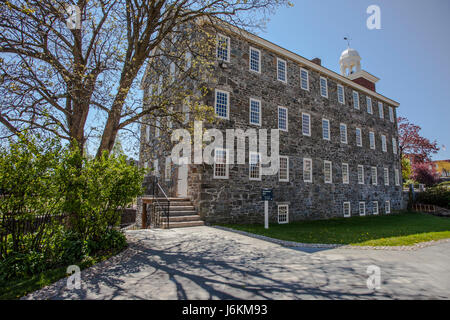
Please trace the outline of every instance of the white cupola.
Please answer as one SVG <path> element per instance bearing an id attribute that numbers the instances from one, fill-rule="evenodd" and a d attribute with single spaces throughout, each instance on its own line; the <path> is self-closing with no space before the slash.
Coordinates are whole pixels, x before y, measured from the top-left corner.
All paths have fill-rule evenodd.
<path id="1" fill-rule="evenodd" d="M 347 48 L 347 49 L 343 51 L 340 57 L 339 61 L 340 65 L 341 75 L 346 76 L 361 71 L 361 58 L 359 54 L 356 50 L 351 48 Z"/>

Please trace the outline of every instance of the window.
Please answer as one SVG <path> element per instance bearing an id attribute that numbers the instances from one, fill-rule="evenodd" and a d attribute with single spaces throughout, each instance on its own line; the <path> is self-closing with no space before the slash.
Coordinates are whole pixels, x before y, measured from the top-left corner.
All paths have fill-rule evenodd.
<path id="1" fill-rule="evenodd" d="M 322 119 L 322 123 L 323 139 L 328 140 L 330 140 L 330 129 L 329 120 L 327 119 Z"/>
<path id="2" fill-rule="evenodd" d="M 328 98 L 328 94 L 327 79 L 323 77 L 320 77 L 320 88 L 321 96 L 327 98 Z"/>
<path id="3" fill-rule="evenodd" d="M 287 108 L 280 106 L 278 108 L 278 128 L 283 131 L 288 131 L 288 112 Z"/>
<path id="4" fill-rule="evenodd" d="M 286 204 L 278 205 L 278 222 L 279 224 L 283 224 L 288 223 L 289 206 Z"/>
<path id="5" fill-rule="evenodd" d="M 230 58 L 230 38 L 219 34 L 217 37 L 217 58 L 226 62 L 229 62 Z"/>
<path id="6" fill-rule="evenodd" d="M 347 141 L 347 127 L 346 125 L 341 123 L 340 126 L 340 139 L 341 143 L 345 143 L 346 145 Z"/>
<path id="7" fill-rule="evenodd" d="M 390 214 L 391 210 L 390 209 L 390 201 L 388 200 L 386 201 L 385 202 L 385 212 L 386 214 Z"/>
<path id="8" fill-rule="evenodd" d="M 250 120 L 250 124 L 259 125 L 261 125 L 261 101 L 259 100 L 254 99 L 250 98 L 250 108 L 249 112 L 250 116 L 249 122 Z"/>
<path id="9" fill-rule="evenodd" d="M 377 201 L 373 201 L 373 213 L 374 215 L 378 215 L 379 212 L 378 207 L 378 203 Z"/>
<path id="10" fill-rule="evenodd" d="M 369 139 L 370 145 L 370 149 L 375 149 L 375 137 L 374 132 L 369 132 Z"/>
<path id="11" fill-rule="evenodd" d="M 392 138 L 392 142 L 393 154 L 397 154 L 397 142 L 395 138 Z"/>
<path id="12" fill-rule="evenodd" d="M 400 185 L 399 173 L 399 169 L 394 169 L 395 175 L 395 185 L 398 186 Z"/>
<path id="13" fill-rule="evenodd" d="M 172 82 L 175 80 L 176 72 L 176 67 L 174 62 L 170 63 L 170 78 Z"/>
<path id="14" fill-rule="evenodd" d="M 324 160 L 324 182 L 327 183 L 332 183 L 332 162 Z"/>
<path id="15" fill-rule="evenodd" d="M 367 108 L 367 112 L 370 114 L 373 114 L 372 103 L 372 99 L 370 97 L 366 97 Z"/>
<path id="16" fill-rule="evenodd" d="M 261 72 L 261 55 L 260 50 L 250 47 L 249 58 L 250 59 L 249 64 L 250 71 L 253 71 L 259 73 Z"/>
<path id="17" fill-rule="evenodd" d="M 356 128 L 356 145 L 360 147 L 362 147 L 362 137 L 361 130 L 360 128 Z"/>
<path id="18" fill-rule="evenodd" d="M 383 106 L 382 102 L 378 102 L 379 113 L 379 117 L 382 119 L 384 119 L 384 113 Z"/>
<path id="19" fill-rule="evenodd" d="M 228 119 L 229 117 L 229 93 L 225 91 L 215 89 L 215 114 L 220 118 Z"/>
<path id="20" fill-rule="evenodd" d="M 214 178 L 219 179 L 228 179 L 228 151 L 224 149 L 216 149 L 215 151 L 214 166 Z"/>
<path id="21" fill-rule="evenodd" d="M 301 88 L 305 90 L 309 90 L 309 75 L 308 71 L 302 68 L 300 69 L 301 81 Z"/>
<path id="22" fill-rule="evenodd" d="M 165 172 L 164 177 L 165 175 L 165 181 L 170 181 L 171 179 L 171 158 L 169 155 L 167 158 L 166 156 L 165 167 Z"/>
<path id="23" fill-rule="evenodd" d="M 384 183 L 387 187 L 389 184 L 389 170 L 388 168 L 384 168 Z"/>
<path id="24" fill-rule="evenodd" d="M 360 109 L 359 102 L 359 93 L 357 91 L 353 91 L 353 102 L 354 108 L 359 110 Z"/>
<path id="25" fill-rule="evenodd" d="M 261 180 L 261 171 L 260 154 L 258 153 L 251 152 L 249 156 L 250 157 L 249 166 L 249 176 L 250 180 Z"/>
<path id="26" fill-rule="evenodd" d="M 364 169 L 363 165 L 358 165 L 357 169 L 358 179 L 358 184 L 364 184 Z"/>
<path id="27" fill-rule="evenodd" d="M 338 84 L 337 86 L 338 102 L 342 104 L 346 104 L 345 103 L 344 87 L 343 86 Z"/>
<path id="28" fill-rule="evenodd" d="M 146 132 L 147 142 L 150 142 L 151 136 L 151 130 L 150 132 L 151 128 L 150 125 L 147 125 L 146 128 Z"/>
<path id="29" fill-rule="evenodd" d="M 303 176 L 304 182 L 312 182 L 312 160 L 309 158 L 304 158 L 303 161 Z"/>
<path id="30" fill-rule="evenodd" d="M 311 136 L 311 130 L 310 115 L 306 113 L 302 113 L 302 131 L 303 135 L 310 136 Z"/>
<path id="31" fill-rule="evenodd" d="M 381 135 L 382 149 L 383 152 L 387 152 L 386 136 L 385 135 Z"/>
<path id="32" fill-rule="evenodd" d="M 189 102 L 189 97 L 183 101 L 183 107 L 182 105 L 183 110 L 182 110 L 184 114 L 184 119 L 183 123 L 185 124 L 189 122 L 190 111 Z"/>
<path id="33" fill-rule="evenodd" d="M 186 51 L 185 57 L 186 65 L 186 69 L 190 69 L 192 65 L 192 53 L 188 51 L 187 53 Z"/>
<path id="34" fill-rule="evenodd" d="M 281 59 L 277 58 L 277 78 L 278 80 L 286 83 L 287 81 L 287 72 L 286 61 L 285 61 Z"/>
<path id="35" fill-rule="evenodd" d="M 342 163 L 342 174 L 343 184 L 349 184 L 349 165 L 346 163 Z"/>
<path id="36" fill-rule="evenodd" d="M 351 209 L 350 202 L 343 202 L 343 213 L 344 217 L 350 217 L 351 215 Z"/>
<path id="37" fill-rule="evenodd" d="M 375 167 L 371 167 L 371 175 L 372 185 L 377 185 L 377 168 Z"/>
<path id="38" fill-rule="evenodd" d="M 160 117 L 157 117 L 155 121 L 155 138 L 158 138 L 160 135 Z"/>
<path id="39" fill-rule="evenodd" d="M 153 165 L 154 175 L 158 177 L 160 176 L 159 165 L 159 161 L 160 160 L 156 159 L 154 160 L 153 161 Z"/>
<path id="40" fill-rule="evenodd" d="M 280 156 L 279 171 L 279 181 L 288 182 L 289 180 L 289 158 L 286 156 Z"/>
<path id="41" fill-rule="evenodd" d="M 390 122 L 394 122 L 394 115 L 393 108 L 389 106 L 389 116 Z"/>
<path id="42" fill-rule="evenodd" d="M 359 215 L 361 216 L 365 216 L 366 212 L 365 206 L 365 202 L 359 202 Z"/>

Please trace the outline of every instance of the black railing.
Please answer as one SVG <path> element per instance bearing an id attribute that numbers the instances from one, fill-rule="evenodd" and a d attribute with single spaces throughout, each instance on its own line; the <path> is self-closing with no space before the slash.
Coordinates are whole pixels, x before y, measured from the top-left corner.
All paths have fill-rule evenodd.
<path id="1" fill-rule="evenodd" d="M 156 177 L 153 181 L 152 191 L 153 191 L 152 197 L 153 196 L 152 206 L 150 211 L 150 215 L 149 224 L 153 227 L 157 228 L 162 226 L 163 219 L 161 218 L 165 217 L 167 225 L 165 226 L 168 228 L 170 227 L 169 223 L 170 213 L 170 200 L 163 188 L 159 183 Z"/>

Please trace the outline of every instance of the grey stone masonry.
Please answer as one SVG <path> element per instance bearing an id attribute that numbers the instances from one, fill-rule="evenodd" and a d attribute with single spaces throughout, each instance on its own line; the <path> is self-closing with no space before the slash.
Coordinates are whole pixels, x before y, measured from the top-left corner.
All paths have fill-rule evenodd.
<path id="1" fill-rule="evenodd" d="M 229 164 L 227 179 L 214 179 L 214 165 L 189 165 L 188 194 L 202 218 L 209 223 L 264 223 L 264 203 L 261 199 L 261 188 L 273 188 L 274 198 L 269 205 L 271 222 L 278 222 L 278 204 L 288 204 L 288 222 L 306 219 L 319 219 L 344 216 L 344 202 L 350 202 L 351 216 L 359 215 L 359 202 L 365 202 L 365 215 L 374 214 L 376 200 L 379 214 L 384 214 L 388 211 L 403 209 L 399 152 L 394 153 L 393 139 L 398 142 L 398 133 L 395 108 L 383 102 L 384 119 L 380 119 L 376 93 L 371 97 L 373 114 L 368 113 L 365 92 L 340 81 L 338 76 L 331 78 L 274 51 L 250 43 L 246 39 L 230 35 L 230 61 L 216 64 L 217 83 L 212 86 L 206 102 L 213 107 L 215 103 L 215 88 L 229 92 L 229 120 L 221 119 L 215 124 L 204 124 L 205 127 L 213 127 L 223 130 L 225 139 L 225 129 L 274 129 L 278 128 L 278 105 L 287 108 L 288 131 L 280 131 L 280 156 L 288 156 L 289 170 L 289 181 L 280 183 L 278 175 L 261 177 L 257 182 L 249 179 L 248 151 L 245 165 Z M 261 125 L 251 125 L 249 121 L 249 98 L 261 100 Z M 249 70 L 249 46 L 260 50 L 261 58 L 260 73 Z M 277 57 L 287 62 L 287 82 L 277 81 Z M 305 182 L 303 172 L 303 158 L 312 158 L 312 182 Z M 310 114 L 310 137 L 302 133 L 302 113 Z M 300 68 L 307 69 L 309 78 L 309 91 L 301 88 Z M 324 161 L 331 161 L 332 183 L 325 183 Z M 321 97 L 320 76 L 327 78 L 328 97 Z M 323 139 L 322 119 L 329 120 L 330 140 Z M 345 104 L 338 103 L 337 84 L 344 86 Z M 341 142 L 340 124 L 345 124 L 347 129 L 347 143 Z M 364 184 L 358 183 L 358 164 L 364 167 Z M 359 110 L 354 108 L 353 89 L 359 93 Z M 348 183 L 343 183 L 343 163 L 348 165 Z M 375 150 L 370 148 L 369 132 L 375 132 Z M 357 146 L 356 128 L 361 128 L 362 146 Z M 371 166 L 377 168 L 376 185 L 372 180 Z M 389 106 L 394 108 L 394 122 L 389 120 Z M 386 151 L 382 151 L 382 135 L 386 136 Z M 395 169 L 399 172 L 399 182 L 396 186 Z M 388 168 L 388 182 L 385 181 L 384 168 Z M 164 161 L 160 160 L 162 173 Z"/>

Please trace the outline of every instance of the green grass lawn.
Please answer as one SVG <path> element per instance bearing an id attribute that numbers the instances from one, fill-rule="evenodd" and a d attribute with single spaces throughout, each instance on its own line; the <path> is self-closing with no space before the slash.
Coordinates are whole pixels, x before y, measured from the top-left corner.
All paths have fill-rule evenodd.
<path id="1" fill-rule="evenodd" d="M 66 274 L 67 267 L 61 267 L 59 268 L 51 269 L 36 275 L 31 276 L 18 279 L 11 279 L 7 281 L 0 281 L 0 300 L 8 300 L 19 299 L 19 298 L 53 283 L 69 275 Z M 107 259 L 117 254 L 122 250 L 119 251 L 111 252 L 100 255 L 78 263 L 74 263 L 74 265 L 78 265 L 81 271 L 82 270 Z"/>
<path id="2" fill-rule="evenodd" d="M 270 224 L 269 229 L 265 230 L 263 224 L 244 225 L 232 224 L 222 224 L 222 226 L 283 240 L 293 241 L 307 243 L 342 244 L 347 244 L 359 246 L 389 246 L 412 245 L 420 242 L 450 238 L 450 218 L 440 217 L 419 213 L 404 212 L 390 215 L 371 216 L 344 218 L 337 218 L 326 220 L 321 220 L 294 222 L 287 224 Z"/>

